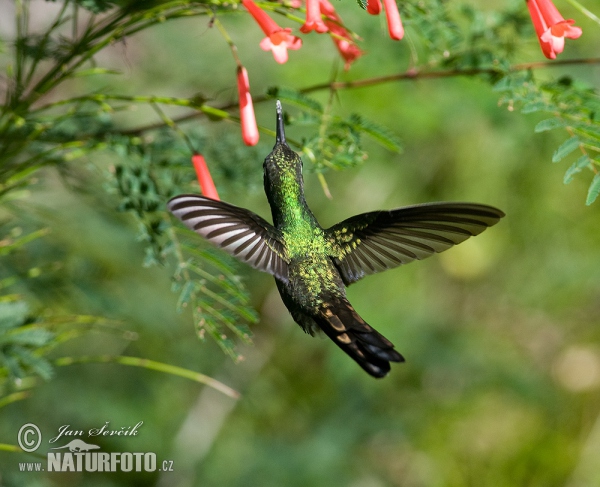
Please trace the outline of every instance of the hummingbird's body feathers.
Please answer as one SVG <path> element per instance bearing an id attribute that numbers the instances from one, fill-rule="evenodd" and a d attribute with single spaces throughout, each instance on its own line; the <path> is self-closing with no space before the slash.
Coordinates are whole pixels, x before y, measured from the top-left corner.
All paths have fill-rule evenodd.
<path id="1" fill-rule="evenodd" d="M 209 198 L 201 196 L 188 194 L 175 197 L 169 201 L 168 208 L 176 216 L 189 228 L 199 234 L 231 255 L 264 272 L 270 273 L 282 281 L 287 281 L 288 275 L 288 265 L 285 248 L 281 242 L 281 235 L 273 226 L 251 211 Z"/>
<path id="2" fill-rule="evenodd" d="M 347 286 L 367 275 L 382 271 L 417 260 L 421 260 L 451 247 L 497 223 L 504 213 L 490 206 L 467 203 L 429 203 L 385 211 L 377 211 L 354 216 L 326 230 L 326 236 L 331 241 L 333 249 L 333 260 Z"/>
<path id="3" fill-rule="evenodd" d="M 271 208 L 273 225 L 248 210 L 200 196 L 192 195 L 177 196 L 169 201 L 168 209 L 187 226 L 230 254 L 260 270 L 274 275 L 282 300 L 295 321 L 311 336 L 321 330 L 368 373 L 377 378 L 387 375 L 391 362 L 403 362 L 404 358 L 395 350 L 393 344 L 364 321 L 351 306 L 346 297 L 345 287 L 366 275 L 382 271 L 441 252 L 497 223 L 504 213 L 490 206 L 466 203 L 434 203 L 407 207 L 394 210 L 365 213 L 348 219 L 326 230 L 322 228 L 308 207 L 304 195 L 301 158 L 288 146 L 285 137 L 281 104 L 277 102 L 276 144 L 263 164 L 265 192 Z"/>

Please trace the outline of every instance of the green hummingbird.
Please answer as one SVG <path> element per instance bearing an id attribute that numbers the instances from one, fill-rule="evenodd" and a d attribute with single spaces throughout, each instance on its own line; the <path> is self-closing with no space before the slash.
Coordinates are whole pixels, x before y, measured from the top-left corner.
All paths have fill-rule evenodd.
<path id="1" fill-rule="evenodd" d="M 271 208 L 273 225 L 249 210 L 202 196 L 189 194 L 174 197 L 168 203 L 168 209 L 188 227 L 228 253 L 257 269 L 273 275 L 282 299 L 294 320 L 311 336 L 321 330 L 368 373 L 377 378 L 384 377 L 390 370 L 390 362 L 404 362 L 403 356 L 395 350 L 393 344 L 364 321 L 354 309 L 346 297 L 345 287 L 368 275 L 428 257 L 451 247 L 497 223 L 505 214 L 492 206 L 468 203 L 430 203 L 404 207 L 392 210 L 367 212 L 347 219 L 327 229 L 322 228 L 305 201 L 301 158 L 286 143 L 281 103 L 277 101 L 276 144 L 264 162 L 264 188 Z"/>

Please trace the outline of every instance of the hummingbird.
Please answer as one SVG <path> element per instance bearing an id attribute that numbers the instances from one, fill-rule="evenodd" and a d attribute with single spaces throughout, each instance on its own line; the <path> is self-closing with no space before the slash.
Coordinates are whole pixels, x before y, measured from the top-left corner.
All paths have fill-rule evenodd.
<path id="1" fill-rule="evenodd" d="M 273 275 L 282 300 L 294 320 L 307 334 L 314 335 L 321 330 L 372 377 L 385 377 L 390 372 L 390 362 L 404 362 L 404 358 L 390 341 L 368 324 L 355 310 L 347 299 L 345 288 L 367 275 L 393 268 L 444 251 L 495 224 L 505 215 L 502 211 L 491 206 L 471 203 L 437 202 L 421 204 L 389 210 L 374 211 L 356 215 L 326 229 L 321 226 L 307 205 L 304 193 L 301 158 L 290 147 L 286 141 L 281 103 L 276 101 L 276 144 L 264 162 L 264 188 L 272 213 L 272 225 L 252 211 L 200 195 L 186 194 L 174 197 L 168 203 L 168 209 L 189 228 L 229 254 L 259 270 Z"/>

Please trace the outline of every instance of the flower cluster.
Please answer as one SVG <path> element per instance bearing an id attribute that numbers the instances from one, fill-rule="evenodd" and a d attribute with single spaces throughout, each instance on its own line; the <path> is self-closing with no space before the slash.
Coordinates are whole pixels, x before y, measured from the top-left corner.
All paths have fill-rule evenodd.
<path id="1" fill-rule="evenodd" d="M 342 20 L 329 0 L 305 0 L 306 13 L 305 22 L 299 29 L 301 33 L 308 34 L 314 31 L 321 34 L 328 32 L 345 63 L 345 69 L 348 70 L 353 63 L 364 54 L 344 25 Z M 551 0 L 526 0 L 529 11 L 544 55 L 553 60 L 564 48 L 565 38 L 577 39 L 582 33 L 582 29 L 573 26 L 574 20 L 565 20 L 558 11 Z M 243 5 L 253 17 L 266 36 L 260 43 L 260 47 L 266 51 L 271 50 L 277 63 L 285 63 L 288 59 L 288 50 L 299 50 L 302 45 L 302 39 L 292 34 L 291 28 L 282 28 L 262 9 L 252 0 L 242 0 Z M 258 142 L 259 137 L 254 116 L 248 84 L 248 78 L 245 69 L 240 67 L 238 71 L 238 81 L 243 140 L 247 145 L 253 145 Z M 372 15 L 378 15 L 385 10 L 389 35 L 393 40 L 402 40 L 404 31 L 396 0 L 378 0 L 366 0 L 366 11 Z M 294 8 L 300 7 L 302 0 L 294 0 Z"/>
<path id="2" fill-rule="evenodd" d="M 299 29 L 301 33 L 306 34 L 315 31 L 320 34 L 328 33 L 344 61 L 346 70 L 363 54 L 362 50 L 358 47 L 351 34 L 345 27 L 342 20 L 329 0 L 306 0 L 306 17 L 305 22 Z M 288 61 L 288 50 L 299 50 L 302 45 L 302 39 L 292 34 L 291 28 L 284 28 L 280 26 L 262 9 L 252 0 L 242 0 L 242 4 L 252 16 L 266 36 L 260 43 L 260 47 L 266 51 L 271 51 L 276 62 L 283 64 Z M 238 65 L 238 89 L 240 104 L 240 117 L 242 129 L 242 137 L 246 145 L 254 145 L 259 141 L 259 136 L 252 104 L 247 71 L 243 66 Z M 395 40 L 400 40 L 405 35 L 397 5 L 395 0 L 383 0 L 390 37 Z M 367 12 L 375 16 L 382 12 L 381 0 L 367 0 Z M 300 7 L 299 0 L 295 0 L 299 3 L 295 7 Z"/>
<path id="3" fill-rule="evenodd" d="M 329 0 L 304 0 L 306 12 L 305 22 L 299 29 L 302 34 L 308 34 L 314 31 L 320 34 L 328 33 L 344 61 L 346 70 L 365 53 L 359 47 Z M 565 38 L 576 39 L 582 35 L 582 29 L 573 25 L 575 21 L 564 19 L 551 0 L 525 0 L 543 53 L 548 59 L 553 59 L 564 50 Z M 269 15 L 252 0 L 241 0 L 242 4 L 255 20 L 266 36 L 259 44 L 264 51 L 271 51 L 276 62 L 283 64 L 288 61 L 288 50 L 299 50 L 302 46 L 302 39 L 292 34 L 292 29 L 279 26 Z M 237 79 L 243 143 L 251 146 L 259 142 L 259 134 L 251 97 L 247 70 L 238 61 Z M 400 40 L 404 37 L 404 31 L 396 0 L 376 0 L 366 0 L 366 11 L 372 15 L 379 15 L 384 9 L 386 16 L 389 35 L 391 39 Z M 219 199 L 202 156 L 194 156 L 199 162 L 194 162 L 203 194 Z M 292 0 L 292 8 L 300 8 L 303 0 Z M 201 174 L 205 174 L 208 178 L 201 179 Z"/>

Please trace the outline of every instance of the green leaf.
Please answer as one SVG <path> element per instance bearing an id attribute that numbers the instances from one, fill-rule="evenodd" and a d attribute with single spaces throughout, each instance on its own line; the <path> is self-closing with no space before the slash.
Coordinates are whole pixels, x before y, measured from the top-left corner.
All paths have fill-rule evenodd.
<path id="1" fill-rule="evenodd" d="M 37 327 L 32 325 L 33 326 L 21 327 L 1 336 L 0 337 L 0 344 L 11 343 L 9 344 L 27 345 L 36 347 L 40 347 L 47 344 L 54 337 L 53 333 L 45 329 Z"/>
<path id="2" fill-rule="evenodd" d="M 77 4 L 85 9 L 90 11 L 95 14 L 101 13 L 106 11 L 114 7 L 114 2 L 103 0 L 75 0 Z"/>
<path id="3" fill-rule="evenodd" d="M 506 76 L 502 78 L 493 86 L 493 91 L 497 92 L 506 91 L 512 90 L 512 79 L 510 76 Z"/>
<path id="4" fill-rule="evenodd" d="M 235 269 L 229 264 L 225 255 L 217 256 L 217 250 L 211 248 L 207 249 L 201 249 L 197 248 L 197 243 L 190 245 L 183 243 L 181 245 L 183 249 L 216 267 L 220 272 L 224 273 L 226 278 L 234 279 L 235 275 Z"/>
<path id="5" fill-rule="evenodd" d="M 117 75 L 122 74 L 121 72 L 113 69 L 94 67 L 94 68 L 79 70 L 81 71 L 75 71 L 72 75 L 73 78 L 77 77 L 81 77 L 97 75 L 102 74 L 115 74 Z"/>
<path id="6" fill-rule="evenodd" d="M 532 101 L 527 103 L 522 107 L 521 112 L 524 114 L 534 113 L 534 112 L 546 110 L 548 109 L 548 106 L 546 102 L 542 101 Z"/>
<path id="7" fill-rule="evenodd" d="M 28 366 L 32 372 L 46 380 L 48 380 L 52 377 L 53 371 L 52 365 L 44 358 L 36 356 L 29 350 L 25 348 L 14 346 L 11 351 L 19 360 L 22 364 Z"/>
<path id="8" fill-rule="evenodd" d="M 554 153 L 552 159 L 553 164 L 562 160 L 566 156 L 575 150 L 580 146 L 580 140 L 577 136 L 573 136 L 565 141 L 564 143 L 560 145 L 558 149 Z"/>
<path id="9" fill-rule="evenodd" d="M 566 125 L 565 121 L 559 118 L 549 118 L 551 119 L 546 119 L 539 122 L 536 126 L 534 130 L 537 133 L 552 130 L 556 128 L 560 128 Z"/>
<path id="10" fill-rule="evenodd" d="M 0 302 L 0 332 L 15 328 L 23 324 L 27 317 L 29 311 L 28 306 L 24 301 L 17 301 L 15 302 Z"/>
<path id="11" fill-rule="evenodd" d="M 193 281 L 187 281 L 183 286 L 182 290 L 179 297 L 176 308 L 178 312 L 182 312 L 185 307 L 187 306 L 191 299 L 195 288 L 195 285 Z"/>
<path id="12" fill-rule="evenodd" d="M 573 179 L 574 175 L 580 172 L 585 167 L 589 165 L 592 162 L 587 154 L 582 156 L 573 163 L 566 172 L 563 180 L 564 184 L 570 183 Z"/>
<path id="13" fill-rule="evenodd" d="M 591 205 L 597 198 L 600 193 L 600 173 L 596 174 L 592 181 L 588 190 L 588 193 L 586 201 L 586 205 Z"/>
<path id="14" fill-rule="evenodd" d="M 246 324 L 256 323 L 258 319 L 257 314 L 251 306 L 249 296 L 240 279 L 228 264 L 230 258 L 216 250 L 202 251 L 182 243 L 180 247 L 187 254 L 192 254 L 200 259 L 190 259 L 185 261 L 185 265 L 180 264 L 176 276 L 177 282 L 182 282 L 178 304 L 178 310 L 182 309 L 184 303 L 188 303 L 192 310 L 199 337 L 203 339 L 207 335 L 212 337 L 223 351 L 235 360 L 239 360 L 239 355 L 235 350 L 234 336 L 249 344 L 251 332 Z"/>
<path id="15" fill-rule="evenodd" d="M 367 6 L 367 4 L 366 0 L 356 0 L 359 7 L 363 9 L 364 10 L 366 10 Z"/>
<path id="16" fill-rule="evenodd" d="M 366 134 L 388 149 L 397 152 L 402 152 L 402 147 L 400 142 L 396 135 L 391 132 L 386 128 L 361 116 L 353 113 L 350 118 L 353 128 Z"/>
<path id="17" fill-rule="evenodd" d="M 11 354 L 7 354 L 0 351 L 0 363 L 7 369 L 8 375 L 12 378 L 22 378 L 26 376 L 26 374 L 20 364 L 18 360 Z"/>
<path id="18" fill-rule="evenodd" d="M 578 134 L 584 138 L 588 140 L 586 141 L 597 148 L 600 148 L 600 128 L 585 124 L 576 123 L 572 125 L 572 126 Z"/>
<path id="19" fill-rule="evenodd" d="M 276 87 L 272 87 L 267 90 L 267 93 L 270 97 L 279 99 L 283 102 L 287 102 L 307 111 L 318 114 L 323 114 L 323 107 L 319 102 L 298 91 L 286 88 Z"/>
<path id="20" fill-rule="evenodd" d="M 48 234 L 48 229 L 41 229 L 36 231 L 35 231 L 18 238 L 4 246 L 0 247 L 0 256 L 9 254 L 22 246 L 27 244 L 34 240 L 35 240 Z"/>

